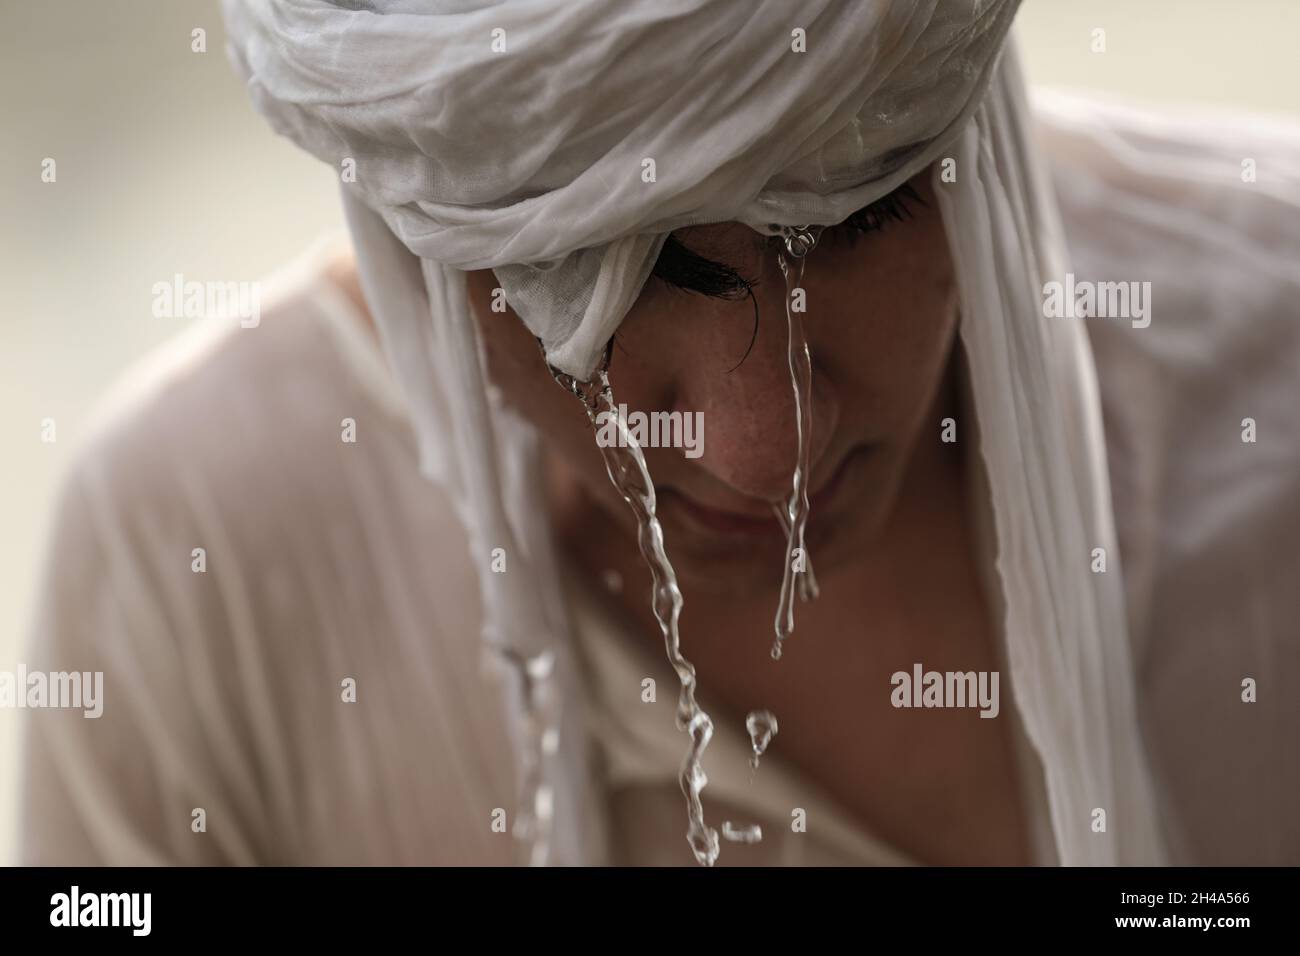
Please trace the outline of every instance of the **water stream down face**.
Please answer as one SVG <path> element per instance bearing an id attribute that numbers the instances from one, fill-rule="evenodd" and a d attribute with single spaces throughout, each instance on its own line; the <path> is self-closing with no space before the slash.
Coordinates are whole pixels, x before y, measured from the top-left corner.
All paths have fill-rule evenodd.
<path id="1" fill-rule="evenodd" d="M 787 356 L 796 415 L 797 457 L 793 474 L 791 494 L 786 504 L 783 524 L 788 534 L 785 564 L 775 620 L 775 640 L 771 649 L 772 659 L 780 660 L 784 642 L 794 630 L 794 602 L 796 579 L 805 600 L 816 596 L 816 584 L 807 573 L 810 567 L 804 535 L 809 513 L 808 482 L 811 464 L 812 386 L 811 358 L 802 321 L 793 307 L 794 290 L 802 283 L 806 255 L 814 248 L 821 232 L 819 226 L 785 231 L 785 252 L 778 251 L 778 263 L 786 285 L 785 305 L 788 335 Z M 792 271 L 786 257 L 787 253 L 798 261 L 798 274 L 792 278 Z"/>
<path id="2" fill-rule="evenodd" d="M 701 795 L 707 781 L 701 758 L 713 735 L 713 721 L 695 700 L 696 676 L 694 667 L 682 654 L 678 623 L 683 603 L 674 569 L 665 552 L 662 528 L 656 514 L 656 493 L 641 449 L 631 434 L 614 398 L 606 369 L 599 370 L 596 383 L 580 383 L 565 374 L 553 371 L 558 381 L 582 400 L 594 430 L 603 411 L 616 428 L 619 439 L 616 443 L 598 443 L 611 482 L 633 510 L 638 526 L 638 545 L 652 575 L 652 610 L 664 637 L 666 653 L 681 685 L 676 717 L 677 729 L 687 731 L 691 741 L 680 774 L 680 783 L 687 800 L 688 820 L 688 841 L 698 862 L 711 867 L 719 854 L 719 832 L 705 823 Z"/>
<path id="3" fill-rule="evenodd" d="M 594 381 L 583 383 L 551 367 L 555 380 L 581 400 L 594 430 L 600 430 L 599 417 L 615 425 L 619 441 L 598 443 L 610 480 L 633 511 L 637 521 L 639 547 L 652 575 L 652 609 L 662 633 L 668 658 L 682 686 L 676 712 L 676 727 L 687 732 L 690 740 L 679 778 L 687 803 L 689 844 L 699 864 L 712 867 L 719 855 L 719 831 L 705 823 L 701 794 L 708 781 L 701 759 L 713 735 L 713 721 L 696 701 L 696 671 L 681 651 L 679 623 L 683 600 L 672 564 L 666 555 L 662 527 L 656 515 L 656 492 L 640 446 L 632 436 L 613 396 L 607 370 L 609 352 Z M 773 659 L 781 658 L 782 643 L 794 630 L 793 604 L 796 587 L 805 602 L 818 596 L 804 537 L 809 511 L 807 488 L 811 453 L 811 359 L 801 319 L 792 306 L 792 294 L 802 280 L 805 256 L 816 246 L 821 227 L 782 227 L 783 251 L 778 251 L 778 264 L 785 280 L 789 370 L 796 409 L 797 455 L 789 500 L 772 508 L 787 535 L 787 547 L 775 625 L 776 639 L 770 652 Z M 753 768 L 777 731 L 776 717 L 768 710 L 750 712 L 746 723 L 754 753 Z M 723 836 L 731 842 L 756 843 L 763 837 L 759 825 L 734 825 L 729 821 L 722 823 Z M 787 255 L 799 262 L 797 277 L 787 261 Z"/>

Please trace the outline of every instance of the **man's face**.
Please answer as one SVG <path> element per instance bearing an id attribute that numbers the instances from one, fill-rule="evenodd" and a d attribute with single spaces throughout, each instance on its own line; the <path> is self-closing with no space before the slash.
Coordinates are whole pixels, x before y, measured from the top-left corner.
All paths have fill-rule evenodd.
<path id="1" fill-rule="evenodd" d="M 776 586 L 782 573 L 785 538 L 772 506 L 789 498 L 796 457 L 796 416 L 787 352 L 786 290 L 773 241 L 738 223 L 688 227 L 675 234 L 689 249 L 756 279 L 757 329 L 753 301 L 709 298 L 666 285 L 652 276 L 617 332 L 609 374 L 615 400 L 630 411 L 703 413 L 703 454 L 688 458 L 682 448 L 645 448 L 670 557 L 683 583 L 714 591 L 751 593 Z M 954 275 L 928 171 L 912 182 L 925 203 L 912 208 L 913 217 L 858 236 L 844 226 L 827 229 L 805 261 L 806 312 L 801 315 L 812 360 L 810 519 L 805 540 L 820 566 L 847 559 L 879 530 L 892 507 L 918 437 L 938 441 L 939 423 L 926 417 L 949 364 L 957 318 Z M 608 479 L 590 422 L 577 399 L 554 383 L 534 339 L 514 312 L 492 312 L 493 272 L 482 270 L 468 274 L 469 298 L 484 339 L 490 377 L 510 404 L 538 428 L 547 452 L 565 467 L 598 517 L 635 546 L 635 525 L 629 508 Z"/>

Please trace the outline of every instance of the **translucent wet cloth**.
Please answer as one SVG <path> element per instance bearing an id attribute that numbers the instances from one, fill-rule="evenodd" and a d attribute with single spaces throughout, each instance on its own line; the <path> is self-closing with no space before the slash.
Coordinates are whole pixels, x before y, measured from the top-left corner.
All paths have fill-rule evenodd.
<path id="1" fill-rule="evenodd" d="M 340 170 L 356 169 L 343 191 L 366 294 L 411 407 L 425 473 L 453 492 L 479 571 L 488 642 L 529 660 L 550 655 L 552 706 L 579 694 L 558 580 L 548 562 L 543 503 L 526 470 L 536 440 L 500 412 L 484 375 L 462 270 L 493 268 L 509 300 L 559 369 L 585 378 L 639 291 L 669 230 L 695 222 L 742 221 L 757 229 L 840 220 L 942 157 L 955 160 L 956 182 L 935 182 L 960 286 L 962 325 L 996 536 L 1006 647 L 1021 716 L 1043 764 L 1059 858 L 1070 864 L 1157 863 L 1162 859 L 1138 730 L 1091 354 L 1079 324 L 1043 319 L 1039 289 L 1064 271 L 1057 220 L 1027 136 L 1022 84 L 1013 55 L 999 55 L 1016 3 L 758 2 L 373 2 L 225 0 L 233 59 L 258 107 L 279 130 Z M 581 729 L 569 707 L 548 774 L 555 813 L 552 861 L 577 862 L 598 856 L 596 808 L 587 797 Z M 1089 557 L 1096 546 L 1112 554 L 1111 574 L 1090 574 Z M 509 574 L 490 574 L 490 553 L 499 546 L 511 556 Z M 1106 810 L 1106 832 L 1093 832 L 1097 808 Z M 529 687 L 522 679 L 511 706 L 520 708 Z"/>

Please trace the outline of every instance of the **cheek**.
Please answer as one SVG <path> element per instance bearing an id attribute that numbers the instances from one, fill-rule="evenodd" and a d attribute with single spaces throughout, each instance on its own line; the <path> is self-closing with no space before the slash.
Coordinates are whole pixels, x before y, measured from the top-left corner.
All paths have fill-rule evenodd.
<path id="1" fill-rule="evenodd" d="M 944 245 L 938 246 L 943 254 L 932 257 L 879 257 L 865 269 L 857 262 L 843 269 L 829 300 L 835 303 L 826 323 L 809 320 L 819 328 L 810 343 L 815 361 L 836 384 L 846 414 L 845 425 L 855 417 L 857 426 L 879 441 L 905 437 L 919 427 L 946 370 L 956 328 L 956 289 Z"/>

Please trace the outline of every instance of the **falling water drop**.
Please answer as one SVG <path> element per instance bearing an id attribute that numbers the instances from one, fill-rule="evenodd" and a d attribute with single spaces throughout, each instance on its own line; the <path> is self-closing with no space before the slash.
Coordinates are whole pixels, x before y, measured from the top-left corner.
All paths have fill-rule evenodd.
<path id="1" fill-rule="evenodd" d="M 756 824 L 740 825 L 734 824 L 730 821 L 724 821 L 721 826 L 722 837 L 730 842 L 753 844 L 761 842 L 762 838 L 762 831 L 760 826 Z"/>
<path id="2" fill-rule="evenodd" d="M 638 545 L 652 575 L 652 609 L 664 638 L 667 655 L 680 681 L 681 689 L 676 715 L 677 728 L 688 733 L 690 743 L 680 771 L 680 783 L 687 802 L 688 818 L 687 840 L 699 864 L 712 867 L 719 855 L 719 833 L 705 823 L 701 794 L 707 782 L 701 759 L 713 735 L 713 722 L 695 700 L 696 678 L 694 666 L 682 655 L 678 622 L 683 602 L 674 570 L 665 551 L 662 528 L 656 514 L 656 492 L 642 453 L 614 401 L 607 371 L 601 368 L 594 383 L 582 383 L 555 368 L 550 369 L 559 383 L 581 399 L 594 429 L 602 426 L 597 417 L 605 412 L 616 427 L 617 442 L 598 444 L 611 482 L 632 509 L 638 523 Z"/>
<path id="3" fill-rule="evenodd" d="M 761 757 L 778 731 L 777 719 L 771 711 L 765 710 L 751 711 L 746 717 L 746 728 L 751 740 L 752 755 L 751 760 L 751 784 L 753 772 L 757 771 Z M 762 831 L 760 826 L 756 824 L 737 825 L 728 820 L 721 824 L 721 833 L 724 840 L 737 843 L 754 844 L 762 841 Z"/>
<path id="4" fill-rule="evenodd" d="M 751 759 L 751 765 L 756 770 L 759 765 L 760 759 L 779 729 L 777 719 L 771 711 L 767 710 L 750 711 L 746 719 L 746 728 L 750 736 L 753 755 Z"/>

